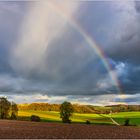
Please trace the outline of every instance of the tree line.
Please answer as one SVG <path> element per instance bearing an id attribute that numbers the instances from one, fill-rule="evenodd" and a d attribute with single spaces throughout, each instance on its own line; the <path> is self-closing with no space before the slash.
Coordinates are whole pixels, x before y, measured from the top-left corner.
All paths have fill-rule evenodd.
<path id="1" fill-rule="evenodd" d="M 3 97 L 0 97 L 0 119 L 6 119 L 10 118 L 11 119 L 17 119 L 18 111 L 18 107 L 16 103 L 8 101 L 7 98 Z"/>
<path id="2" fill-rule="evenodd" d="M 120 105 L 104 106 L 106 107 L 101 106 L 85 105 L 76 104 L 72 104 L 73 108 L 73 112 L 78 113 L 98 113 L 96 112 L 103 114 L 109 114 L 110 112 L 114 113 L 119 112 L 123 112 L 136 111 L 140 111 L 140 105 Z M 29 104 L 20 104 L 18 105 L 18 109 L 24 111 L 28 110 L 41 111 L 55 111 L 59 112 L 60 110 L 60 108 L 61 104 L 57 104 L 41 103 L 33 103 Z"/>
<path id="3" fill-rule="evenodd" d="M 32 103 L 30 104 L 20 104 L 18 105 L 18 109 L 24 111 L 28 110 L 41 111 L 58 111 L 59 113 L 61 104 L 56 104 L 42 103 Z M 77 113 L 94 113 L 94 110 L 92 108 L 85 105 L 73 104 L 74 112 Z"/>

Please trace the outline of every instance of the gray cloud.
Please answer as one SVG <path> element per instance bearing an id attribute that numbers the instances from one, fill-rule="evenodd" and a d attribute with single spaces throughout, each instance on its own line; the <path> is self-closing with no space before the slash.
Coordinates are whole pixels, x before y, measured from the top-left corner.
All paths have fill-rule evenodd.
<path id="1" fill-rule="evenodd" d="M 139 1 L 135 1 L 135 8 L 137 13 L 139 13 L 140 11 L 140 2 Z"/>
<path id="2" fill-rule="evenodd" d="M 26 96 L 26 102 L 31 94 L 38 97 L 33 101 L 56 101 L 57 96 L 63 96 L 66 98 L 60 98 L 59 103 L 63 100 L 70 100 L 74 102 L 92 103 L 101 100 L 100 104 L 110 103 L 117 96 L 118 92 L 111 79 L 108 72 L 105 67 L 100 58 L 93 49 L 73 25 L 72 23 L 68 22 L 66 18 L 55 9 L 51 9 L 47 3 L 35 2 L 8 2 L 4 3 L 2 2 L 0 6 L 0 93 L 9 96 L 12 100 L 12 97 L 19 101 L 22 95 Z M 107 56 L 107 59 L 112 67 L 112 71 L 116 74 L 123 90 L 128 94 L 134 94 L 139 93 L 140 79 L 139 72 L 140 46 L 139 48 L 140 29 L 139 25 L 140 21 L 139 8 L 139 2 L 92 2 L 60 3 L 54 6 L 62 6 L 75 21 L 83 27 L 86 32 L 96 41 L 100 49 L 103 49 Z M 130 102 L 127 99 L 126 102 Z"/>
<path id="3" fill-rule="evenodd" d="M 63 23 L 63 30 L 58 31 L 58 33 L 61 33 L 61 36 L 56 35 L 55 38 L 50 36 L 49 42 L 46 37 L 45 39 L 46 33 L 43 29 L 46 28 L 42 22 L 36 23 L 36 26 L 40 32 L 43 36 L 43 40 L 47 43 L 44 47 L 44 44 L 40 44 L 42 39 L 40 37 L 35 40 L 33 36 L 32 40 L 28 39 L 33 33 L 37 33 L 34 31 L 34 27 L 30 29 L 30 32 L 27 31 L 27 37 L 25 30 L 29 28 L 28 24 L 30 25 L 36 18 L 30 21 L 30 16 L 25 22 L 22 26 L 24 32 L 21 33 L 21 37 L 17 47 L 16 46 L 12 52 L 11 60 L 13 68 L 16 71 L 25 78 L 30 80 L 36 84 L 35 80 L 44 81 L 44 83 L 40 82 L 45 86 L 44 90 L 49 91 L 49 93 L 54 94 L 97 94 L 98 90 L 97 90 L 96 86 L 98 82 L 101 78 L 105 77 L 106 73 L 105 67 L 103 65 L 99 65 L 101 60 L 99 58 L 95 53 L 93 49 L 87 43 L 71 24 L 65 25 L 65 20 L 59 14 L 61 21 L 60 23 Z M 33 9 L 29 15 L 34 17 L 34 13 L 38 13 L 38 9 Z M 55 32 L 59 25 L 59 23 L 53 23 L 55 25 L 57 24 L 53 32 Z M 98 89 L 102 93 L 106 91 L 107 94 L 109 92 L 104 89 Z M 57 19 L 51 19 L 50 23 L 54 22 Z M 42 19 L 43 21 L 47 21 L 43 18 Z M 42 27 L 44 32 L 42 33 Z M 101 73 L 102 70 L 105 73 Z M 60 92 L 59 89 L 63 89 Z M 110 81 L 109 77 L 107 80 Z M 50 86 L 51 88 L 52 91 L 50 91 Z M 55 13 L 53 13 L 55 18 Z M 54 27 L 49 27 L 52 28 Z M 95 66 L 96 63 L 96 68 Z M 113 89 L 114 91 L 114 86 Z"/>

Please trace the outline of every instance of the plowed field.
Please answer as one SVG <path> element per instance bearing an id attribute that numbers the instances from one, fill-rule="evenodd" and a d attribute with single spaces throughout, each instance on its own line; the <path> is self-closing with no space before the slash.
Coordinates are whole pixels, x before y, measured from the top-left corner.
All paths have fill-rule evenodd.
<path id="1" fill-rule="evenodd" d="M 100 125 L 96 125 L 76 124 L 68 124 L 54 123 L 38 122 L 18 121 L 4 120 L 0 120 L 0 138 L 15 138 L 13 139 L 20 138 L 25 139 L 48 138 L 52 139 L 52 138 L 56 139 L 59 138 L 64 139 L 68 138 L 75 139 L 84 139 L 89 138 L 96 139 L 101 138 L 101 139 L 105 138 L 109 139 L 114 138 L 123 138 L 127 139 L 132 138 L 130 139 L 139 138 L 140 140 L 140 128 L 138 127 L 132 127 L 118 126 Z"/>

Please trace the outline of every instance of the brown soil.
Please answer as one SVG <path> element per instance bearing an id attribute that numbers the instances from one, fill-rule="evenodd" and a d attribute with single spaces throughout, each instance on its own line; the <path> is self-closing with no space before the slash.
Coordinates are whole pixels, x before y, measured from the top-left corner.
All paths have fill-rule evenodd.
<path id="1" fill-rule="evenodd" d="M 0 138 L 6 138 L 4 139 L 10 138 L 14 138 L 14 139 L 18 138 L 27 139 L 36 139 L 38 138 L 43 139 L 47 138 L 54 139 L 69 139 L 67 138 L 74 139 L 105 139 L 103 138 L 110 139 L 132 139 L 136 138 L 140 139 L 140 128 L 138 127 L 133 127 L 117 126 L 97 125 L 76 124 L 65 124 L 51 123 L 37 122 L 17 121 L 4 120 L 0 120 Z"/>

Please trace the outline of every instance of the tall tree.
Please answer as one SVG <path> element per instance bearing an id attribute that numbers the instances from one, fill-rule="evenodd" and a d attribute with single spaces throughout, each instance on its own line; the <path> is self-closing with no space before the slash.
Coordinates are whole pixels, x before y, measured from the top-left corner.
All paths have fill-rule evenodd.
<path id="1" fill-rule="evenodd" d="M 62 118 L 62 121 L 65 123 L 70 123 L 71 122 L 70 118 L 72 115 L 74 110 L 72 104 L 70 102 L 66 102 L 66 101 L 62 103 L 60 107 L 60 118 Z"/>
<path id="2" fill-rule="evenodd" d="M 12 102 L 11 105 L 11 119 L 15 119 L 13 120 L 17 119 L 18 113 L 18 108 L 16 103 Z"/>
<path id="3" fill-rule="evenodd" d="M 9 115 L 10 108 L 11 104 L 7 99 L 8 98 L 3 97 L 0 97 L 0 118 L 2 119 L 6 119 Z"/>

